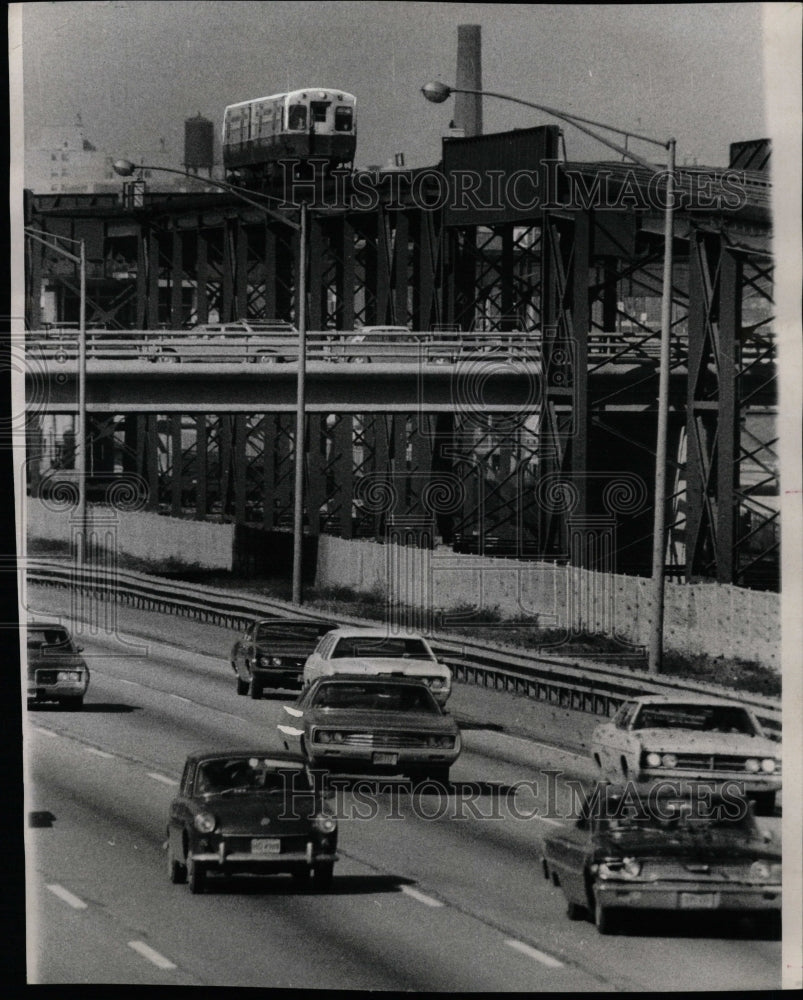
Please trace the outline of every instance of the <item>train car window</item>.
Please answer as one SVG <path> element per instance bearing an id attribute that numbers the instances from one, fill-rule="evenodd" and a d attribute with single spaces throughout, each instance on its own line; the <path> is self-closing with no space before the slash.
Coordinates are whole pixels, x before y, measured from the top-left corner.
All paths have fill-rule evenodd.
<path id="1" fill-rule="evenodd" d="M 351 108 L 345 107 L 337 107 L 335 111 L 335 131 L 344 132 L 351 131 L 353 117 Z"/>
<path id="2" fill-rule="evenodd" d="M 326 101 L 311 101 L 310 104 L 313 122 L 326 122 L 327 115 L 327 111 L 331 103 Z"/>
<path id="3" fill-rule="evenodd" d="M 288 130 L 303 130 L 306 128 L 307 114 L 307 110 L 305 105 L 297 104 L 289 105 L 288 114 Z"/>

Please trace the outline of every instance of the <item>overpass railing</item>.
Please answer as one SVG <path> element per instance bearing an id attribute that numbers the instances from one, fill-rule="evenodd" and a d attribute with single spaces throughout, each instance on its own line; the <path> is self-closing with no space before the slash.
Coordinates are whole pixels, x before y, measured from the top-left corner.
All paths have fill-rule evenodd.
<path id="1" fill-rule="evenodd" d="M 430 640 L 437 655 L 447 663 L 457 681 L 518 694 L 559 707 L 610 717 L 624 700 L 644 694 L 700 693 L 712 697 L 724 697 L 751 708 L 769 735 L 780 740 L 782 714 L 778 700 L 681 678 L 639 675 L 628 669 L 535 654 L 519 649 L 482 643 L 444 633 L 431 633 Z M 257 618 L 298 616 L 300 610 L 292 604 L 125 571 L 103 571 L 96 567 L 82 569 L 66 562 L 31 560 L 26 561 L 27 583 L 65 588 L 106 601 L 112 600 L 140 609 L 183 616 L 232 629 L 242 628 Z M 375 627 L 377 622 L 339 615 L 319 613 L 304 607 L 303 617 L 316 620 L 336 620 L 343 624 Z"/>

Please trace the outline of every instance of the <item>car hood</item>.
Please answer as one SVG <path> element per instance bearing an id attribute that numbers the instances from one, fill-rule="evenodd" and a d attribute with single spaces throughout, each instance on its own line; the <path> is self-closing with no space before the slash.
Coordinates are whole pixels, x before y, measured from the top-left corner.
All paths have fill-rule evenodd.
<path id="1" fill-rule="evenodd" d="M 758 839 L 746 839 L 742 836 L 725 830 L 708 830 L 704 832 L 694 832 L 687 830 L 656 830 L 616 834 L 600 834 L 594 838 L 594 853 L 597 858 L 608 857 L 672 857 L 692 859 L 707 859 L 716 858 L 734 860 L 765 860 L 780 863 L 781 855 L 777 849 Z"/>
<path id="2" fill-rule="evenodd" d="M 329 662 L 337 673 L 349 673 L 369 675 L 392 673 L 402 674 L 406 676 L 450 676 L 450 670 L 444 665 L 428 659 L 410 659 L 394 657 L 382 658 L 356 658 L 339 658 Z"/>
<path id="3" fill-rule="evenodd" d="M 202 802 L 196 802 L 197 811 L 210 812 L 216 817 L 218 830 L 230 834 L 235 833 L 268 836 L 281 833 L 282 835 L 306 833 L 310 828 L 310 819 L 321 812 L 320 802 L 316 805 L 315 797 L 301 792 L 296 796 L 273 795 L 268 793 L 235 793 L 227 795 L 210 795 Z"/>
<path id="4" fill-rule="evenodd" d="M 780 745 L 767 738 L 736 733 L 707 732 L 684 730 L 669 730 L 661 728 L 649 728 L 634 732 L 644 749 L 660 752 L 707 754 L 742 754 L 759 757 L 766 756 L 776 757 L 780 755 Z"/>
<path id="5" fill-rule="evenodd" d="M 457 735 L 458 727 L 451 718 L 423 713 L 409 712 L 394 712 L 382 710 L 334 709 L 313 709 L 304 715 L 309 725 L 355 729 L 364 729 L 381 730 L 385 732 L 417 730 L 440 735 Z"/>

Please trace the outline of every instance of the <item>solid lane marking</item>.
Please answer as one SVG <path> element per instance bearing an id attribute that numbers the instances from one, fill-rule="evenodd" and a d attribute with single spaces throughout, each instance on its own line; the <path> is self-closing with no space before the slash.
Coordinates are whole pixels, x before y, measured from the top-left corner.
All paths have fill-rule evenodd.
<path id="1" fill-rule="evenodd" d="M 128 946 L 137 952 L 156 966 L 162 969 L 175 969 L 176 965 L 142 941 L 129 941 Z"/>
<path id="2" fill-rule="evenodd" d="M 31 728 L 36 732 L 40 734 L 45 735 L 49 737 L 56 737 L 57 733 L 53 731 L 38 727 L 34 726 Z"/>
<path id="3" fill-rule="evenodd" d="M 172 786 L 176 786 L 180 783 L 176 780 L 155 772 L 147 772 L 147 776 L 161 783 Z"/>
<path id="4" fill-rule="evenodd" d="M 86 752 L 107 759 L 111 759 L 114 755 L 94 747 L 85 747 Z"/>
<path id="5" fill-rule="evenodd" d="M 87 904 L 82 900 L 58 884 L 45 884 L 47 889 L 63 901 L 73 908 L 78 910 L 87 908 Z"/>
<path id="6" fill-rule="evenodd" d="M 440 901 L 424 894 L 409 886 L 404 885 L 400 888 L 403 893 L 420 902 L 431 907 L 442 907 L 444 904 Z"/>
<path id="7" fill-rule="evenodd" d="M 559 821 L 546 817 L 536 815 L 532 817 L 537 820 L 554 826 L 561 827 L 565 825 L 563 822 Z"/>
<path id="8" fill-rule="evenodd" d="M 544 965 L 551 968 L 564 968 L 563 963 L 552 956 L 522 942 L 512 939 L 508 939 L 504 943 L 511 948 L 522 953 Z"/>
<path id="9" fill-rule="evenodd" d="M 191 700 L 185 697 L 175 694 L 171 693 L 169 696 L 174 699 L 190 704 L 192 704 Z"/>

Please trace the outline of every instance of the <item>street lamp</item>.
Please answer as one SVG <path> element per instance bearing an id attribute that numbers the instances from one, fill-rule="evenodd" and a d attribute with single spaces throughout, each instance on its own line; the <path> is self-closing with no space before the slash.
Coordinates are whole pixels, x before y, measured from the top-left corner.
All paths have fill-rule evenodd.
<path id="1" fill-rule="evenodd" d="M 78 521 L 81 543 L 79 554 L 79 562 L 85 562 L 87 546 L 86 421 L 86 260 L 85 241 L 59 237 L 26 226 L 24 230 L 26 236 L 58 254 L 78 264 L 80 291 L 78 343 L 78 424 L 74 458 L 77 475 L 78 501 Z M 63 248 L 55 241 L 56 239 L 78 245 L 80 251 L 77 255 Z"/>
<path id="2" fill-rule="evenodd" d="M 118 175 L 125 177 L 131 176 L 135 171 L 148 170 L 167 172 L 215 186 L 234 195 L 245 203 L 259 210 L 269 217 L 288 226 L 299 233 L 299 268 L 296 318 L 298 330 L 298 353 L 296 415 L 293 549 L 292 590 L 292 603 L 302 605 L 302 580 L 304 473 L 306 350 L 307 316 L 306 289 L 306 277 L 308 254 L 307 202 L 286 203 L 299 210 L 299 221 L 297 222 L 257 201 L 236 185 L 209 178 L 204 178 L 173 168 L 141 164 L 137 165 L 128 160 L 120 159 L 113 162 L 113 168 Z M 264 198 L 277 201 L 281 199 L 259 194 Z"/>
<path id="3" fill-rule="evenodd" d="M 657 418 L 654 519 L 653 526 L 652 581 L 653 607 L 648 658 L 649 673 L 660 673 L 663 645 L 664 583 L 666 536 L 665 514 L 667 445 L 669 393 L 674 220 L 675 139 L 659 140 L 529 101 L 496 92 L 471 89 L 453 88 L 439 81 L 432 81 L 421 88 L 425 98 L 432 103 L 442 103 L 455 93 L 493 97 L 535 109 L 564 121 L 610 148 L 649 170 L 654 175 L 666 174 L 666 203 L 664 207 L 664 257 L 662 295 L 658 407 Z M 589 127 L 590 126 L 666 149 L 667 161 L 665 171 Z"/>

